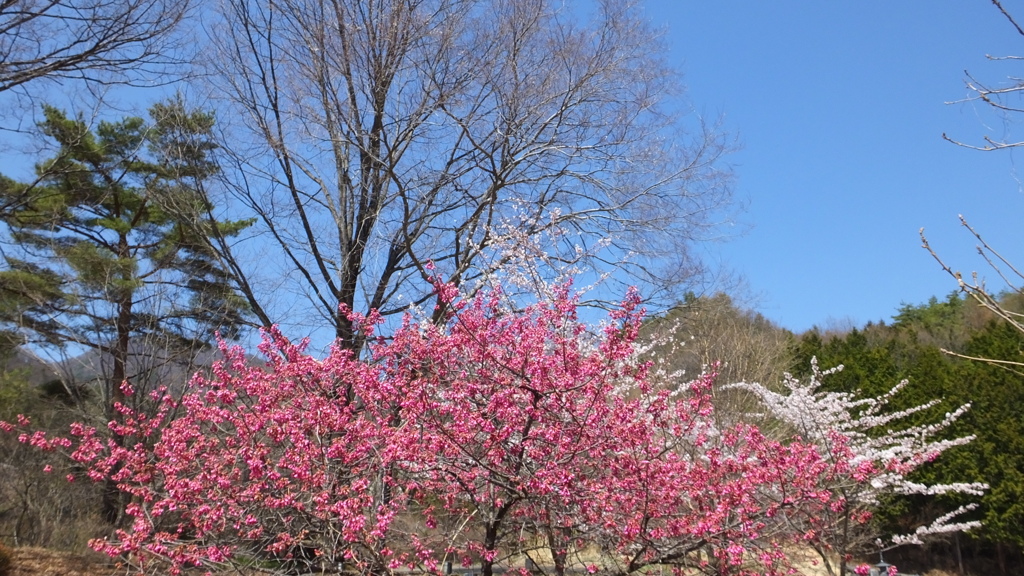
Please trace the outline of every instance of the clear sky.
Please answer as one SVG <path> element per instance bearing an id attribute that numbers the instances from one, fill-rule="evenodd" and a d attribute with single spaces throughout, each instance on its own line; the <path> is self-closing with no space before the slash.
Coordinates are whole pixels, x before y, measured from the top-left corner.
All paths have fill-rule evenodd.
<path id="1" fill-rule="evenodd" d="M 888 321 L 902 303 L 921 303 L 954 290 L 955 284 L 920 246 L 918 230 L 924 227 L 934 247 L 954 267 L 968 273 L 977 269 L 998 288 L 997 278 L 974 253 L 974 241 L 958 224 L 961 213 L 1008 257 L 1024 265 L 1024 194 L 1015 160 L 1024 163 L 1024 148 L 1015 154 L 974 152 L 943 141 L 942 134 L 979 144 L 983 136 L 1024 140 L 1024 124 L 1014 127 L 975 102 L 948 103 L 966 98 L 965 70 L 994 85 L 1012 74 L 1024 78 L 1024 62 L 986 60 L 986 55 L 1024 55 L 1024 40 L 988 0 L 701 0 L 646 0 L 643 5 L 653 23 L 662 27 L 670 61 L 683 71 L 694 111 L 712 120 L 721 118 L 725 129 L 735 136 L 741 149 L 726 158 L 735 170 L 737 198 L 746 205 L 728 241 L 702 246 L 707 258 L 743 276 L 752 306 L 785 327 L 798 332 L 834 321 Z"/>
<path id="2" fill-rule="evenodd" d="M 957 287 L 920 246 L 918 231 L 923 226 L 932 244 L 951 265 L 967 273 L 976 269 L 997 286 L 997 279 L 974 254 L 974 241 L 957 223 L 960 212 L 1006 255 L 1024 265 L 1024 195 L 1013 160 L 1024 160 L 1024 152 L 973 152 L 942 141 L 941 134 L 980 144 L 983 135 L 1024 139 L 1024 124 L 1015 130 L 977 103 L 946 104 L 967 97 L 964 70 L 994 85 L 1010 75 L 1024 76 L 1024 63 L 987 61 L 986 55 L 1024 55 L 1024 40 L 988 0 L 825 1 L 755 0 L 648 0 L 645 7 L 654 22 L 663 26 L 673 62 L 683 70 L 693 107 L 707 118 L 723 117 L 725 127 L 736 136 L 742 149 L 729 158 L 736 173 L 738 197 L 747 204 L 734 239 L 707 248 L 709 256 L 744 276 L 759 311 L 787 328 L 800 331 L 835 320 L 850 320 L 855 324 L 890 319 L 902 303 L 923 303 L 931 296 L 943 296 Z"/>

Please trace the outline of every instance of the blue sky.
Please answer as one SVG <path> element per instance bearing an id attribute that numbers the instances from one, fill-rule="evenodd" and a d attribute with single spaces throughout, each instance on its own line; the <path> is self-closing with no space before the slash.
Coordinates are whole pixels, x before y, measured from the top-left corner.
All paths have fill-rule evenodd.
<path id="1" fill-rule="evenodd" d="M 1024 231 L 1020 225 L 1024 198 L 1014 163 L 1024 152 L 981 153 L 943 142 L 941 134 L 976 143 L 985 135 L 1024 139 L 1024 125 L 1017 130 L 976 103 L 945 104 L 967 97 L 964 69 L 994 85 L 1010 75 L 1024 76 L 1024 66 L 1010 62 L 990 62 L 985 55 L 1024 54 L 1024 41 L 988 0 L 844 1 L 821 2 L 648 0 L 645 7 L 652 20 L 663 27 L 671 61 L 683 70 L 692 106 L 707 118 L 723 117 L 725 128 L 736 135 L 742 149 L 728 157 L 736 173 L 738 197 L 747 204 L 731 241 L 706 247 L 708 257 L 744 276 L 755 308 L 787 328 L 799 331 L 837 321 L 889 320 L 902 303 L 921 303 L 955 289 L 955 284 L 919 245 L 918 230 L 923 226 L 933 246 L 950 265 L 967 273 L 976 269 L 996 287 L 997 279 L 974 254 L 974 241 L 957 222 L 961 213 L 1003 253 L 1024 265 Z"/>
<path id="2" fill-rule="evenodd" d="M 988 0 L 809 1 L 775 0 L 645 0 L 646 14 L 663 29 L 670 62 L 683 71 L 694 111 L 712 120 L 721 118 L 725 129 L 735 136 L 741 148 L 726 158 L 735 171 L 737 197 L 746 207 L 727 241 L 701 246 L 707 259 L 745 278 L 741 299 L 783 326 L 797 332 L 838 321 L 861 325 L 868 321 L 889 320 L 902 303 L 921 303 L 955 289 L 955 284 L 919 245 L 918 230 L 924 226 L 931 242 L 950 265 L 967 273 L 977 269 L 997 288 L 997 279 L 974 254 L 974 241 L 960 226 L 956 215 L 962 214 L 1008 257 L 1024 265 L 1024 194 L 1015 160 L 1024 162 L 1024 148 L 1018 154 L 973 152 L 942 141 L 942 133 L 977 144 L 984 135 L 1024 140 L 1024 126 L 1013 126 L 975 102 L 946 104 L 967 97 L 964 69 L 995 85 L 1010 75 L 1024 76 L 1024 63 L 988 61 L 985 55 L 1024 55 L 1024 40 Z"/>

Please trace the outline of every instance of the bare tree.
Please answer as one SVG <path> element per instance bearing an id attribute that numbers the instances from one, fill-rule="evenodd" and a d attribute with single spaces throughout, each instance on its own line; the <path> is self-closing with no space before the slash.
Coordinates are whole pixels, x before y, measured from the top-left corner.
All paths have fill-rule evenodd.
<path id="1" fill-rule="evenodd" d="M 960 289 L 997 317 L 1007 322 L 1017 330 L 1024 333 L 1024 315 L 1019 310 L 1019 298 L 1015 301 L 1006 297 L 1006 293 L 993 292 L 979 276 L 977 272 L 972 272 L 969 279 L 965 279 L 963 273 L 949 266 L 930 245 L 922 227 L 920 234 L 922 245 L 940 265 L 943 270 L 955 279 Z M 960 214 L 961 225 L 965 227 L 977 242 L 976 247 L 978 254 L 1003 283 L 1008 291 L 1020 295 L 1024 295 L 1024 272 L 988 243 L 983 236 Z M 1024 362 L 1004 359 L 976 358 L 942 348 L 944 353 L 972 360 L 981 360 L 1006 367 L 1020 373 L 1020 369 L 1024 367 Z"/>
<path id="2" fill-rule="evenodd" d="M 994 85 L 976 78 L 968 72 L 965 82 L 969 92 L 968 101 L 980 101 L 999 114 L 1004 116 L 1024 112 L 1024 106 L 1017 102 L 1024 93 L 1024 79 L 1010 75 L 1002 84 Z M 957 145 L 974 150 L 993 151 L 1024 146 L 1024 141 L 1013 142 L 988 136 L 983 136 L 984 144 L 970 144 L 953 138 L 944 133 L 943 138 Z M 1005 8 L 1000 0 L 990 0 L 1020 36 L 1024 36 L 1024 29 L 1010 11 Z M 986 57 L 991 60 L 1018 61 L 1024 57 L 1012 55 L 997 56 L 990 55 Z"/>
<path id="3" fill-rule="evenodd" d="M 771 386 L 780 385 L 791 360 L 792 334 L 758 313 L 742 307 L 726 294 L 719 293 L 711 296 L 695 296 L 689 293 L 685 301 L 664 315 L 648 321 L 643 333 L 653 353 L 652 358 L 660 369 L 672 372 L 683 371 L 682 381 L 687 381 L 707 370 L 714 370 L 717 374 L 715 390 L 716 417 L 734 420 L 757 410 L 758 399 L 745 390 L 728 386 L 737 382 L 764 382 Z"/>
<path id="4" fill-rule="evenodd" d="M 696 267 L 690 244 L 709 235 L 730 195 L 728 174 L 717 165 L 728 144 L 696 120 L 690 134 L 684 129 L 687 115 L 667 98 L 681 90 L 677 75 L 662 61 L 662 46 L 633 1 L 603 0 L 579 4 L 539 0 L 225 0 L 210 59 L 220 94 L 226 99 L 240 132 L 232 138 L 237 195 L 258 218 L 278 252 L 289 287 L 306 303 L 306 319 L 329 323 L 346 346 L 363 345 L 343 310 L 376 310 L 387 317 L 430 299 L 428 277 L 436 273 L 457 284 L 479 281 L 514 256 L 522 241 L 545 235 L 555 239 L 555 259 L 597 273 L 625 267 L 634 282 L 661 289 L 681 286 Z M 289 320 L 298 322 L 302 314 L 290 309 Z"/>
<path id="5" fill-rule="evenodd" d="M 39 79 L 64 80 L 70 79 L 104 83 L 128 83 L 153 79 L 169 65 L 178 63 L 181 53 L 171 33 L 190 8 L 190 0 L 0 0 L 0 93 L 25 88 L 27 84 Z"/>
<path id="6" fill-rule="evenodd" d="M 1010 308 L 1006 298 L 988 288 L 975 271 L 966 280 L 963 274 L 946 263 L 930 245 L 922 227 L 920 234 L 923 246 L 939 264 L 943 270 L 955 279 L 961 291 L 969 295 L 983 307 L 1009 323 L 1017 330 L 1024 332 L 1024 315 Z M 1024 79 L 1011 76 L 1001 85 L 995 86 L 979 81 L 968 74 L 966 85 L 972 95 L 972 99 L 983 102 L 1001 115 L 1008 116 L 1024 112 L 1024 107 L 1016 102 L 1024 93 Z M 1014 263 L 988 243 L 980 232 L 971 226 L 964 216 L 959 215 L 960 222 L 975 240 L 977 252 L 1010 292 L 1024 295 L 1024 274 Z M 943 134 L 943 138 L 959 146 L 978 151 L 996 151 L 1024 146 L 1024 141 L 1016 142 L 984 136 L 984 144 L 976 145 L 966 143 Z M 1024 36 L 1024 27 L 999 0 L 991 0 L 996 9 L 1002 14 L 1019 35 Z M 944 349 L 946 353 L 971 359 L 981 360 L 1013 369 L 1024 367 L 1024 362 L 967 357 Z M 994 60 L 1019 61 L 1023 56 L 988 56 Z"/>

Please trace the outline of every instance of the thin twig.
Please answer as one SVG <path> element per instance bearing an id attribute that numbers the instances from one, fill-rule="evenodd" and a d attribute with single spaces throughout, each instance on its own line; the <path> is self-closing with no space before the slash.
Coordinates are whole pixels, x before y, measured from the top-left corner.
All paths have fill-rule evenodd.
<path id="1" fill-rule="evenodd" d="M 1012 366 L 1024 367 L 1024 362 L 1018 362 L 970 356 L 958 353 L 942 348 L 940 348 L 940 351 L 948 355 L 974 361 L 979 361 L 991 364 L 1007 370 L 1019 376 L 1024 376 L 1024 372 L 1019 371 L 1009 367 Z"/>
<path id="2" fill-rule="evenodd" d="M 1020 35 L 1024 36 L 1024 29 L 1021 28 L 1009 12 L 1004 8 L 999 0 L 991 0 L 992 2 L 1000 11 L 1010 22 L 1016 29 Z"/>

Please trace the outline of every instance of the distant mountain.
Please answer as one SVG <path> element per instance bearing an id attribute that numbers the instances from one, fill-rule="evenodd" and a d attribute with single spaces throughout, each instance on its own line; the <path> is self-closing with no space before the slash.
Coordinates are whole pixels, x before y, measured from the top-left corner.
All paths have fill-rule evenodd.
<path id="1" fill-rule="evenodd" d="M 191 357 L 187 354 L 168 354 L 166 349 L 154 346 L 150 347 L 138 346 L 131 351 L 127 363 L 127 378 L 139 389 L 151 389 L 162 385 L 172 389 L 181 389 L 191 378 L 196 371 L 210 366 L 221 356 L 218 350 L 204 350 Z M 61 370 L 68 382 L 83 385 L 109 379 L 113 372 L 113 358 L 111 354 L 95 350 L 90 350 L 81 355 L 62 362 Z"/>
<path id="2" fill-rule="evenodd" d="M 0 370 L 7 372 L 19 371 L 23 373 L 29 384 L 33 386 L 38 386 L 61 378 L 62 373 L 56 365 L 41 358 L 30 350 L 23 347 L 15 348 L 13 353 Z"/>
<path id="3" fill-rule="evenodd" d="M 113 370 L 113 359 L 110 354 L 93 349 L 75 357 L 59 362 L 53 362 L 42 358 L 26 347 L 16 348 L 6 364 L 0 363 L 0 370 L 6 372 L 21 371 L 31 386 L 39 386 L 56 381 L 61 381 L 77 387 L 90 387 L 111 377 Z M 129 380 L 140 390 L 149 390 L 162 385 L 172 390 L 181 390 L 196 372 L 210 367 L 221 357 L 218 349 L 202 350 L 191 358 L 187 354 L 169 355 L 164 347 L 137 347 L 129 356 L 127 370 Z M 251 365 L 261 365 L 264 360 L 251 356 Z"/>

